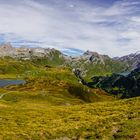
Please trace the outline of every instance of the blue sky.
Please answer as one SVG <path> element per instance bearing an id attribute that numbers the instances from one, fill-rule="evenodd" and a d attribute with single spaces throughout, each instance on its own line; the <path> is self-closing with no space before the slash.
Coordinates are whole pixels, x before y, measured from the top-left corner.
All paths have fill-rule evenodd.
<path id="1" fill-rule="evenodd" d="M 103 54 L 106 54 L 112 57 L 125 55 L 130 53 L 134 53 L 140 50 L 140 0 L 0 0 L 0 43 L 7 42 L 11 42 L 14 46 L 18 47 L 24 45 L 34 47 L 55 48 L 60 50 L 67 54 L 76 55 L 80 54 L 87 50 L 89 50 Z"/>

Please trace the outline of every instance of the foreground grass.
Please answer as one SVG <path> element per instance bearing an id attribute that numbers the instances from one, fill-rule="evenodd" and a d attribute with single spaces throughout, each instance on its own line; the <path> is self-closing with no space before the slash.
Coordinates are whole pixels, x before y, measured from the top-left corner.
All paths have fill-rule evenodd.
<path id="1" fill-rule="evenodd" d="M 91 103 L 82 105 L 68 106 L 70 107 L 64 106 L 47 106 L 47 104 L 44 104 L 33 102 L 29 105 L 20 104 L 12 103 L 1 100 L 0 105 L 0 129 L 1 127 L 0 135 L 0 139 L 11 140 L 19 140 L 30 139 L 35 140 L 60 139 L 72 138 L 79 139 L 103 139 L 107 140 L 114 139 L 118 139 L 127 140 L 131 139 L 140 140 L 140 98 L 132 98 L 134 99 L 121 100 L 112 102 L 96 103 Z"/>

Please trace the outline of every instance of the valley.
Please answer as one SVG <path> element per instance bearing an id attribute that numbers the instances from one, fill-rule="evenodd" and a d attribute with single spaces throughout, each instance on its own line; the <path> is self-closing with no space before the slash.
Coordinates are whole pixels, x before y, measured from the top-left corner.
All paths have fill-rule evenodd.
<path id="1" fill-rule="evenodd" d="M 23 80 L 24 82 L 20 84 L 15 83 L 8 85 L 0 86 L 0 139 L 9 140 L 24 140 L 28 139 L 35 140 L 86 140 L 102 140 L 113 140 L 118 139 L 127 140 L 131 139 L 140 140 L 140 108 L 139 85 L 139 79 L 140 75 L 139 66 L 132 69 L 133 65 L 129 66 L 127 62 L 115 60 L 107 56 L 98 54 L 98 53 L 87 51 L 81 56 L 73 58 L 74 57 L 67 56 L 56 50 L 38 48 L 35 54 L 33 49 L 27 48 L 16 51 L 14 47 L 13 47 L 8 44 L 0 46 L 0 52 L 4 51 L 0 55 L 0 81 L 9 80 Z M 129 71 L 128 76 L 123 76 L 119 74 L 125 72 L 125 71 Z M 134 85 L 129 88 L 129 81 L 127 84 L 128 78 Z"/>

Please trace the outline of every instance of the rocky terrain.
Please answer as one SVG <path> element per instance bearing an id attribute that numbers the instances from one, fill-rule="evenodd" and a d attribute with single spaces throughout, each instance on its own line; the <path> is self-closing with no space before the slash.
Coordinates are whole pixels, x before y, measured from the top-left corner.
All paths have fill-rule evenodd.
<path id="1" fill-rule="evenodd" d="M 124 74 L 128 73 L 137 68 L 137 67 L 140 62 L 140 54 L 139 52 L 125 56 L 121 57 L 111 58 L 109 56 L 105 55 L 98 54 L 97 52 L 87 51 L 81 55 L 76 57 L 73 57 L 66 55 L 59 51 L 53 48 L 52 49 L 48 48 L 34 48 L 23 46 L 17 48 L 12 46 L 10 43 L 0 44 L 0 57 L 4 57 L 7 56 L 18 59 L 23 60 L 28 60 L 40 65 L 47 66 L 67 66 L 72 68 L 74 73 L 77 73 L 78 70 L 80 74 L 80 78 L 83 80 L 90 81 L 90 79 L 94 76 L 103 76 L 110 75 L 113 73 Z"/>
<path id="2" fill-rule="evenodd" d="M 88 80 L 94 75 L 104 75 L 113 73 L 120 72 L 124 71 L 126 67 L 125 64 L 125 62 L 121 62 L 117 60 L 113 60 L 113 59 L 106 55 L 102 55 L 97 53 L 97 52 L 86 51 L 83 55 L 75 57 L 68 56 L 55 49 L 45 48 L 31 48 L 23 46 L 18 48 L 13 47 L 10 43 L 5 43 L 7 44 L 2 44 L 0 47 L 0 57 L 9 56 L 13 58 L 25 60 L 29 60 L 41 65 L 62 66 L 68 66 L 72 68 L 74 70 L 80 70 L 81 72 L 82 77 L 84 77 Z"/>
<path id="3" fill-rule="evenodd" d="M 101 64 L 105 64 L 105 60 L 108 59 L 110 59 L 109 56 L 105 55 L 101 55 L 96 52 L 87 51 L 82 55 L 77 57 L 73 57 L 65 55 L 59 51 L 53 48 L 52 49 L 48 48 L 40 48 L 42 47 L 35 48 L 31 48 L 24 46 L 19 47 L 17 48 L 13 47 L 10 43 L 4 43 L 6 44 L 1 44 L 0 47 L 0 57 L 7 56 L 9 56 L 15 58 L 19 58 L 24 60 L 25 59 L 29 59 L 33 57 L 33 56 L 42 57 L 42 58 L 45 57 L 50 56 L 48 55 L 54 52 L 59 52 L 59 57 L 61 58 L 62 56 L 65 60 L 66 61 L 74 62 L 75 60 L 75 62 L 82 61 L 85 63 L 92 63 L 97 64 L 97 63 Z"/>
<path id="4" fill-rule="evenodd" d="M 127 67 L 130 68 L 130 66 L 132 70 L 133 69 L 137 68 L 137 67 L 140 62 L 140 52 L 135 52 L 137 53 L 133 53 L 122 57 L 117 57 L 113 59 L 116 60 L 127 63 Z"/>
<path id="5" fill-rule="evenodd" d="M 36 56 L 39 57 L 43 57 L 48 56 L 48 54 L 52 53 L 58 50 L 52 49 L 46 48 L 48 49 L 40 48 L 29 48 L 25 46 L 22 46 L 18 48 L 13 47 L 10 43 L 7 43 L 5 44 L 0 45 L 0 57 L 9 56 L 15 58 L 19 58 L 25 60 L 29 59 Z M 61 55 L 60 56 L 61 58 Z"/>

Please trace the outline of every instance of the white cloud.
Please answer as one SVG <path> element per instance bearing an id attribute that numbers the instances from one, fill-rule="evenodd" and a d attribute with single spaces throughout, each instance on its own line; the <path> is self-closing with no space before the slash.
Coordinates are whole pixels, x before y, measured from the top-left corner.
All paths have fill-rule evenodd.
<path id="1" fill-rule="evenodd" d="M 140 16 L 138 17 L 133 17 L 130 19 L 134 22 L 136 22 L 140 23 Z"/>
<path id="2" fill-rule="evenodd" d="M 54 47 L 63 50 L 69 48 L 75 48 L 83 50 L 87 50 L 96 51 L 100 53 L 107 54 L 113 56 L 123 55 L 140 50 L 140 45 L 138 45 L 140 41 L 140 22 L 139 17 L 140 15 L 135 15 L 138 11 L 138 6 L 140 3 L 136 1 L 125 0 L 117 2 L 110 6 L 109 7 L 92 5 L 92 6 L 87 3 L 83 1 L 77 0 L 73 0 L 69 1 L 63 0 L 58 1 L 54 0 L 51 1 L 47 0 L 42 3 L 44 1 L 26 0 L 20 1 L 14 0 L 10 0 L 13 2 L 0 2 L 0 33 L 4 35 L 4 39 L 9 42 L 10 41 L 17 41 L 22 40 L 42 42 L 40 45 L 42 47 Z M 132 40 L 127 42 L 123 43 L 118 42 L 121 38 L 121 42 L 122 41 L 127 39 Z"/>

